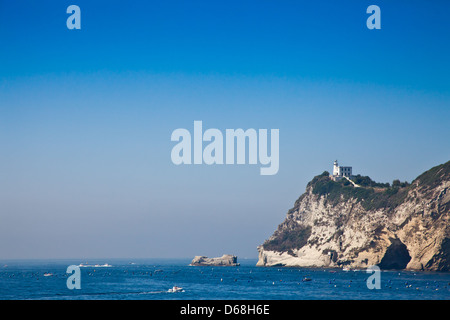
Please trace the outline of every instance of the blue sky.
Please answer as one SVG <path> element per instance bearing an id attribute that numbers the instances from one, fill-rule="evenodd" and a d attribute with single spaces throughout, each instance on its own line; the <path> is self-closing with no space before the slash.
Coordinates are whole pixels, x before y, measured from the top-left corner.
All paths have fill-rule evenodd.
<path id="1" fill-rule="evenodd" d="M 319 1 L 312 3 L 296 1 L 152 1 L 127 3 L 116 1 L 22 1 L 0 0 L 0 179 L 0 258 L 179 257 L 232 253 L 242 257 L 257 257 L 256 249 L 273 231 L 313 176 L 330 169 L 335 159 L 378 181 L 411 180 L 425 170 L 450 159 L 450 59 L 450 27 L 447 16 L 450 9 L 448 1 Z M 193 120 L 202 120 L 205 128 L 280 128 L 280 170 L 276 176 L 259 176 L 259 166 L 175 166 L 170 162 L 171 132 L 177 128 L 193 129 Z M 368 30 L 366 8 L 373 3 L 381 7 L 382 30 Z M 68 30 L 66 9 L 71 3 L 81 7 L 81 30 Z"/>

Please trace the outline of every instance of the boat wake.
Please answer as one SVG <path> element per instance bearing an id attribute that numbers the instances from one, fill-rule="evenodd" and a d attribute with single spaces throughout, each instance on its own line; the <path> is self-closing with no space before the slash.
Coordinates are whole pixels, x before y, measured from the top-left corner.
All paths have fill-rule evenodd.
<path id="1" fill-rule="evenodd" d="M 98 264 L 93 265 L 85 264 L 82 263 L 77 266 L 82 267 L 97 267 L 95 268 L 102 267 L 111 267 L 113 266 L 106 263 L 102 265 Z"/>

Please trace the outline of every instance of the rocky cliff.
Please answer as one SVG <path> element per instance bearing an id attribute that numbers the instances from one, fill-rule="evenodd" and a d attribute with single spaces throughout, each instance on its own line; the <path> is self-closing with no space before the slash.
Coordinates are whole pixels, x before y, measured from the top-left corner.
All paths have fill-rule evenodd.
<path id="1" fill-rule="evenodd" d="M 433 168 L 420 175 L 410 184 L 397 182 L 392 185 L 378 184 L 366 179 L 364 185 L 355 185 L 344 179 L 340 181 L 333 181 L 327 172 L 315 177 L 307 186 L 306 191 L 295 203 L 294 207 L 288 211 L 287 216 L 271 237 L 258 247 L 259 255 L 258 266 L 344 267 L 353 268 L 365 268 L 371 265 L 377 265 L 383 269 L 398 269 L 450 271 L 450 231 L 449 222 L 450 200 L 450 161 Z"/>
<path id="2" fill-rule="evenodd" d="M 213 258 L 209 258 L 205 256 L 195 256 L 190 265 L 195 266 L 239 266 L 239 263 L 237 263 L 237 257 L 233 255 L 228 255 L 226 254 L 221 257 Z"/>

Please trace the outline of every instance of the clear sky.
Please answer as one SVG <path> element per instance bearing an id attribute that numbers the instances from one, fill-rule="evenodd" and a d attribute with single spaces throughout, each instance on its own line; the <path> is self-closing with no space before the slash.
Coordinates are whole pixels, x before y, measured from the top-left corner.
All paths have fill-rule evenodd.
<path id="1" fill-rule="evenodd" d="M 375 181 L 412 180 L 422 172 L 450 159 L 450 1 L 444 1 L 179 1 L 62 1 L 0 0 L 0 258 L 122 258 L 217 256 L 226 253 L 253 258 L 258 257 L 256 247 L 269 237 L 313 177 L 325 170 L 331 171 L 333 160 L 353 167 L 353 172 L 371 176 Z M 280 170 L 275 176 L 259 176 L 259 165 L 175 166 L 171 161 L 171 132 L 179 127 L 193 131 L 193 120 L 202 120 L 204 128 L 280 129 Z M 66 9 L 71 3 L 81 7 L 81 30 L 68 30 Z M 376 3 L 381 9 L 381 30 L 368 30 L 366 7 Z"/>

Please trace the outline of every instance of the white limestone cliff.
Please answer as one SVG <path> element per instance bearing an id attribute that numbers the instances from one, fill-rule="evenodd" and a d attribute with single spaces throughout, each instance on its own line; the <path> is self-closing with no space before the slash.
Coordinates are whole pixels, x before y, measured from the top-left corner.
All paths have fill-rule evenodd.
<path id="1" fill-rule="evenodd" d="M 450 229 L 449 222 L 450 200 L 450 162 L 431 169 L 420 176 L 410 185 L 400 189 L 398 193 L 388 199 L 384 206 L 382 201 L 375 205 L 366 201 L 377 202 L 377 193 L 369 199 L 350 193 L 340 195 L 332 201 L 329 193 L 316 191 L 316 183 L 336 183 L 327 181 L 328 177 L 324 175 L 318 176 L 308 184 L 306 191 L 296 202 L 293 208 L 289 211 L 285 220 L 265 243 L 258 247 L 259 255 L 258 266 L 342 267 L 355 268 L 365 268 L 372 265 L 378 265 L 383 269 L 398 269 L 450 271 Z M 383 190 L 375 190 L 381 197 Z"/>

